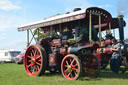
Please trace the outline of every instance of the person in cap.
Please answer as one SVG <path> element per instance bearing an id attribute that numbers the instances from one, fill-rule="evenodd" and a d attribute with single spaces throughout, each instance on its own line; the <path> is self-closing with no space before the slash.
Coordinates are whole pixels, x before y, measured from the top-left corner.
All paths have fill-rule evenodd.
<path id="1" fill-rule="evenodd" d="M 120 60 L 121 62 L 120 57 L 120 45 L 114 37 L 112 40 L 112 46 L 111 50 L 113 51 L 110 65 L 111 69 L 114 73 L 118 73 L 120 69 Z"/>

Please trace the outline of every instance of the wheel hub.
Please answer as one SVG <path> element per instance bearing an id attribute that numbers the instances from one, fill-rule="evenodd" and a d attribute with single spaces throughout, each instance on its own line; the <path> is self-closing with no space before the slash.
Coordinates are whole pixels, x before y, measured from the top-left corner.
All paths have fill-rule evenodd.
<path id="1" fill-rule="evenodd" d="M 93 68 L 88 70 L 90 75 L 92 75 L 96 72 L 95 71 Z"/>
<path id="2" fill-rule="evenodd" d="M 36 59 L 33 57 L 31 60 L 32 64 L 34 65 L 36 63 Z"/>
<path id="3" fill-rule="evenodd" d="M 70 72 L 72 68 L 71 68 L 70 64 L 67 68 L 68 70 L 68 72 Z"/>

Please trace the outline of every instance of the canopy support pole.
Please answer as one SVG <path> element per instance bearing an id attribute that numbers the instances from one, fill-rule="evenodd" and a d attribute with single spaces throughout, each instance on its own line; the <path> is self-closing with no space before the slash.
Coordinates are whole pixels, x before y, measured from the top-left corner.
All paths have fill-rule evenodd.
<path id="1" fill-rule="evenodd" d="M 113 35 L 115 38 L 115 29 L 113 29 Z"/>
<path id="2" fill-rule="evenodd" d="M 39 29 L 41 28 L 37 28 L 37 30 L 38 36 L 37 41 L 39 41 Z"/>
<path id="3" fill-rule="evenodd" d="M 30 43 L 29 42 L 29 30 L 27 30 L 27 47 L 28 47 Z"/>
<path id="4" fill-rule="evenodd" d="M 61 24 L 59 24 L 59 31 L 61 34 Z"/>
<path id="5" fill-rule="evenodd" d="M 101 15 L 99 15 L 99 41 L 101 41 L 101 35 L 102 37 L 101 30 Z"/>
<path id="6" fill-rule="evenodd" d="M 111 21 L 109 24 L 109 33 L 111 33 Z"/>
<path id="7" fill-rule="evenodd" d="M 89 17 L 89 41 L 92 41 L 92 19 L 91 12 L 90 10 Z"/>
<path id="8" fill-rule="evenodd" d="M 52 37 L 53 31 L 52 33 L 53 28 L 54 27 L 50 26 L 50 34 Z"/>

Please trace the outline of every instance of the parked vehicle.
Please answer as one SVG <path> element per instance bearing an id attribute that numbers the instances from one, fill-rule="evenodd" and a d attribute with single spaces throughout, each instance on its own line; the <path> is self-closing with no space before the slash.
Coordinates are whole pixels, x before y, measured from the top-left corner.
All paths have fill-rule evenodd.
<path id="1" fill-rule="evenodd" d="M 15 57 L 15 63 L 18 64 L 23 64 L 24 62 L 24 56 L 25 56 L 24 52 L 21 52 L 20 54 Z"/>
<path id="2" fill-rule="evenodd" d="M 15 62 L 15 58 L 20 52 L 21 51 L 13 50 L 0 50 L 0 62 L 4 63 L 7 62 Z"/>
<path id="3" fill-rule="evenodd" d="M 112 18 L 112 16 L 110 13 L 103 9 L 95 7 L 90 7 L 85 10 L 75 9 L 74 12 L 61 15 L 57 15 L 52 17 L 47 18 L 41 21 L 21 26 L 18 29 L 18 31 L 22 31 L 27 30 L 27 45 L 28 47 L 25 53 L 24 62 L 25 69 L 28 75 L 33 76 L 39 76 L 44 74 L 45 70 L 49 70 L 51 72 L 61 71 L 63 76 L 67 79 L 69 80 L 73 80 L 78 79 L 82 74 L 82 76 L 91 77 L 96 77 L 99 75 L 100 71 L 101 65 L 105 67 L 108 63 L 108 62 L 111 58 L 112 54 L 111 48 L 107 48 L 112 46 L 110 45 L 111 39 L 105 40 L 106 47 L 102 47 L 101 40 L 102 42 L 102 31 L 107 31 L 107 29 L 110 33 L 112 29 L 114 29 L 119 28 L 120 36 L 120 43 L 122 43 L 124 39 L 123 30 L 124 25 L 125 27 L 125 22 L 123 21 L 123 17 L 116 18 Z M 29 31 L 32 33 L 31 29 L 35 29 L 33 28 L 42 29 L 43 33 L 47 33 L 47 37 L 40 40 L 38 38 L 38 43 L 31 45 L 30 44 L 34 36 L 34 34 L 30 42 L 29 41 Z M 126 49 L 128 48 L 126 45 L 125 48 L 125 54 L 127 54 L 128 52 Z M 40 36 L 38 30 L 38 37 Z"/>

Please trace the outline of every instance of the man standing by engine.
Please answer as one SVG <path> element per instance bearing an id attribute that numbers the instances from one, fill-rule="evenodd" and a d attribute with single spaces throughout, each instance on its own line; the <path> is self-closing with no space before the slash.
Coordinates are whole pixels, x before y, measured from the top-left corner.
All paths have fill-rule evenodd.
<path id="1" fill-rule="evenodd" d="M 114 73 L 118 73 L 120 69 L 120 62 L 121 64 L 120 55 L 120 44 L 116 42 L 118 41 L 114 38 L 113 40 L 112 38 L 112 52 L 113 52 L 110 65 L 111 69 Z"/>

